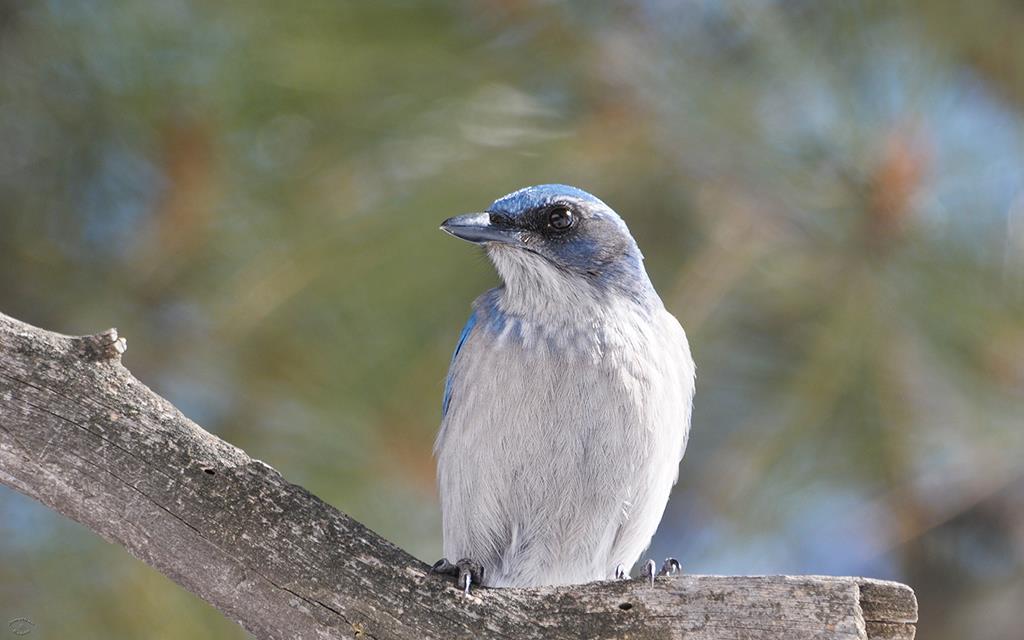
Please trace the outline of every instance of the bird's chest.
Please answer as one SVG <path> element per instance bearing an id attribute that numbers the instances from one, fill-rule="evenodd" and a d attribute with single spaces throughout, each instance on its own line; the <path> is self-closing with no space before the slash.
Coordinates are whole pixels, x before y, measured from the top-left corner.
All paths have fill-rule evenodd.
<path id="1" fill-rule="evenodd" d="M 638 322 L 625 321 L 616 323 L 590 323 L 571 326 L 546 326 L 520 322 L 482 336 L 477 346 L 476 371 L 462 378 L 470 386 L 487 376 L 488 384 L 467 390 L 467 409 L 471 408 L 478 418 L 484 416 L 492 436 L 502 432 L 519 440 L 549 442 L 565 439 L 592 440 L 643 429 L 650 413 L 648 408 L 657 383 L 660 354 L 655 337 Z"/>

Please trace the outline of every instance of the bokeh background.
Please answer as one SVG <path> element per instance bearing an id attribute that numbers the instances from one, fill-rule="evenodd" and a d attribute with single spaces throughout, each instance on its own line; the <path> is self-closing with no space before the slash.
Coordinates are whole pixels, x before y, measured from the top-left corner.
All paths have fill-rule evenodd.
<path id="1" fill-rule="evenodd" d="M 570 3 L 510 1 L 419 3 L 0 0 L 0 311 L 49 329 L 82 335 L 116 325 L 129 341 L 125 365 L 192 418 L 428 562 L 440 556 L 440 531 L 431 452 L 447 363 L 472 299 L 497 280 L 478 250 L 438 233 L 437 223 L 528 183 L 567 182 L 597 193 L 624 216 L 644 250 L 654 284 L 688 331 L 699 371 L 694 426 L 681 477 L 649 555 L 677 555 L 691 573 L 849 573 L 906 581 L 919 593 L 921 639 L 1024 638 L 1024 262 L 1024 4 L 1011 0 L 674 2 Z M 29 618 L 39 638 L 243 638 L 235 624 L 120 549 L 0 486 L 0 639 L 10 618 Z"/>

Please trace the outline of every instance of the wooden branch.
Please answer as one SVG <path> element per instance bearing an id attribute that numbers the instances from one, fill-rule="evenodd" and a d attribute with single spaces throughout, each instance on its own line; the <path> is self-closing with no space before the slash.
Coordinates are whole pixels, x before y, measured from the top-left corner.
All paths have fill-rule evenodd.
<path id="1" fill-rule="evenodd" d="M 284 480 L 273 468 L 201 429 L 136 379 L 120 363 L 125 344 L 113 330 L 94 336 L 73 338 L 41 330 L 0 314 L 0 481 L 100 533 L 218 608 L 258 638 L 446 638 L 686 638 L 690 640 L 783 638 L 798 639 L 913 638 L 918 607 L 912 589 L 901 584 L 857 578 L 802 576 L 745 577 L 687 576 L 660 580 L 653 588 L 641 581 L 601 582 L 568 588 L 480 589 L 465 599 L 449 579 L 427 575 L 427 566 L 305 490 Z"/>

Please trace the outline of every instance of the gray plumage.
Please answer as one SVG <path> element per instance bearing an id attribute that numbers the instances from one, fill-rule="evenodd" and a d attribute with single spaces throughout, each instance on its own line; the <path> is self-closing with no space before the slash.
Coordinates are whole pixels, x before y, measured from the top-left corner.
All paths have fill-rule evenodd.
<path id="1" fill-rule="evenodd" d="M 504 284 L 478 297 L 452 360 L 445 391 L 442 422 L 435 446 L 443 520 L 443 549 L 447 559 L 469 558 L 484 566 L 483 583 L 489 586 L 532 586 L 580 583 L 612 577 L 617 565 L 632 566 L 647 547 L 662 517 L 688 439 L 695 371 L 685 333 L 657 296 L 646 274 L 641 253 L 622 219 L 603 202 L 581 190 L 559 184 L 523 189 L 497 200 L 485 213 L 451 218 L 442 226 L 448 233 L 483 245 Z"/>

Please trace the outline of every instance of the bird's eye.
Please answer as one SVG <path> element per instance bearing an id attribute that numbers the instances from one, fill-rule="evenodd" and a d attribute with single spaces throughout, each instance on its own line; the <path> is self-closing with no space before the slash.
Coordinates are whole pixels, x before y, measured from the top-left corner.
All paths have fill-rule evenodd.
<path id="1" fill-rule="evenodd" d="M 565 230 L 571 227 L 575 221 L 573 213 L 568 208 L 562 207 L 558 207 L 551 210 L 548 215 L 548 222 L 551 227 L 557 230 Z"/>

